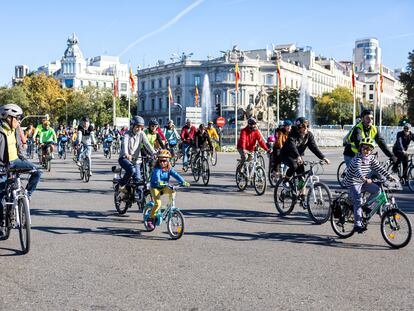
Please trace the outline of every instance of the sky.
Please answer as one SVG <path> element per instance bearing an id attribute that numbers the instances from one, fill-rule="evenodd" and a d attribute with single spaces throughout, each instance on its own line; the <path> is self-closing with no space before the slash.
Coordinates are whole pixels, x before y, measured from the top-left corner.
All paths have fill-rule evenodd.
<path id="1" fill-rule="evenodd" d="M 316 0 L 311 1 L 301 0 L 292 1 L 264 0 L 168 0 L 138 1 L 75 0 L 67 1 L 37 0 L 2 0 L 0 4 L 0 85 L 10 85 L 15 65 L 26 64 L 32 69 L 61 58 L 66 48 L 66 40 L 72 33 L 76 33 L 84 57 L 107 55 L 119 56 L 122 63 L 131 63 L 134 73 L 138 65 L 142 68 L 154 64 L 159 60 L 170 62 L 171 54 L 194 53 L 192 59 L 205 59 L 209 56 L 217 57 L 221 55 L 220 51 L 230 49 L 235 45 L 244 50 L 265 48 L 272 45 L 293 43 L 301 47 L 311 46 L 315 54 L 342 60 L 352 60 L 352 50 L 358 38 L 375 37 L 379 40 L 382 51 L 383 64 L 390 68 L 406 68 L 408 53 L 414 49 L 414 1 L 410 0 L 357 0 L 340 1 Z"/>

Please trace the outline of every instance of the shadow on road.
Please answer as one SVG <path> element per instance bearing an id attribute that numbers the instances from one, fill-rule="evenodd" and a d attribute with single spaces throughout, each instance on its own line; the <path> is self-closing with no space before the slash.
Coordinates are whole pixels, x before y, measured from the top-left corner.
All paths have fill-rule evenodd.
<path id="1" fill-rule="evenodd" d="M 0 247 L 0 257 L 10 257 L 26 255 L 20 250 L 19 250 L 8 248 Z M 4 254 L 3 253 L 4 251 L 8 252 Z"/>

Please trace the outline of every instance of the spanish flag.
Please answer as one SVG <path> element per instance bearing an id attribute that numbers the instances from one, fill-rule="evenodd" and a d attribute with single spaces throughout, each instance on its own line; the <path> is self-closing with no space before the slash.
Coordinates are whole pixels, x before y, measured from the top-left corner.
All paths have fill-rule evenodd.
<path id="1" fill-rule="evenodd" d="M 355 67 L 353 62 L 352 67 L 352 88 L 354 92 L 356 85 L 355 71 Z"/>
<path id="2" fill-rule="evenodd" d="M 199 92 L 197 83 L 196 81 L 195 90 L 195 106 L 198 107 L 199 101 Z"/>
<path id="3" fill-rule="evenodd" d="M 171 88 L 170 84 L 170 80 L 168 80 L 168 90 L 169 104 L 170 106 L 173 102 L 173 97 Z"/>
<path id="4" fill-rule="evenodd" d="M 235 80 L 236 92 L 238 92 L 238 86 L 240 78 L 240 73 L 238 63 L 236 63 L 235 68 Z"/>
<path id="5" fill-rule="evenodd" d="M 281 82 L 281 73 L 280 64 L 278 60 L 277 63 L 277 70 L 278 86 L 280 91 L 282 85 Z"/>
<path id="6" fill-rule="evenodd" d="M 384 89 L 383 88 L 384 81 L 383 72 L 383 67 L 381 63 L 380 68 L 380 91 L 382 94 Z"/>
<path id="7" fill-rule="evenodd" d="M 134 92 L 135 83 L 132 70 L 132 67 L 130 67 L 129 78 L 131 87 L 131 91 Z"/>
<path id="8" fill-rule="evenodd" d="M 114 92 L 114 97 L 118 97 L 118 81 L 115 75 L 114 76 L 114 87 L 113 94 Z"/>

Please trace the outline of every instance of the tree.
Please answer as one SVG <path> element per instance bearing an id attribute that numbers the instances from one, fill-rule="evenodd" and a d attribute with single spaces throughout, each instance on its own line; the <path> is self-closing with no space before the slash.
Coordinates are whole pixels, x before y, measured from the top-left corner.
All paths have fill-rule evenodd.
<path id="1" fill-rule="evenodd" d="M 297 106 L 298 108 L 299 91 L 295 89 L 285 88 L 279 91 L 279 96 L 280 118 L 280 120 L 287 119 L 293 120 L 296 118 Z M 275 89 L 272 97 L 273 107 L 276 107 L 277 103 L 277 96 Z M 276 108 L 274 111 L 276 116 L 277 110 L 276 112 Z"/>
<path id="2" fill-rule="evenodd" d="M 408 108 L 408 116 L 413 123 L 414 119 L 414 49 L 413 51 L 409 53 L 408 59 L 409 61 L 406 68 L 406 72 L 402 72 L 400 76 L 400 81 L 403 85 L 403 89 L 402 92 L 406 97 L 406 98 L 405 102 Z"/>
<path id="3" fill-rule="evenodd" d="M 0 88 L 0 102 L 3 106 L 3 104 L 8 104 L 13 103 L 19 105 L 22 109 L 25 115 L 29 114 L 28 113 L 28 110 L 30 103 L 22 87 L 18 85 L 17 85 L 10 88 L 4 87 Z"/>

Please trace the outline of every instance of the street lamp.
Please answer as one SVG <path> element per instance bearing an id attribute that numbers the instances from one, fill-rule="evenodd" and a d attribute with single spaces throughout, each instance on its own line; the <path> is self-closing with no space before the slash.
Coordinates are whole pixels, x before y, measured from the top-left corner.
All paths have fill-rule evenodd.
<path id="1" fill-rule="evenodd" d="M 65 114 L 66 126 L 68 125 L 68 121 L 67 106 L 67 101 L 63 98 L 60 97 L 56 98 L 56 101 L 61 100 L 65 102 Z"/>

